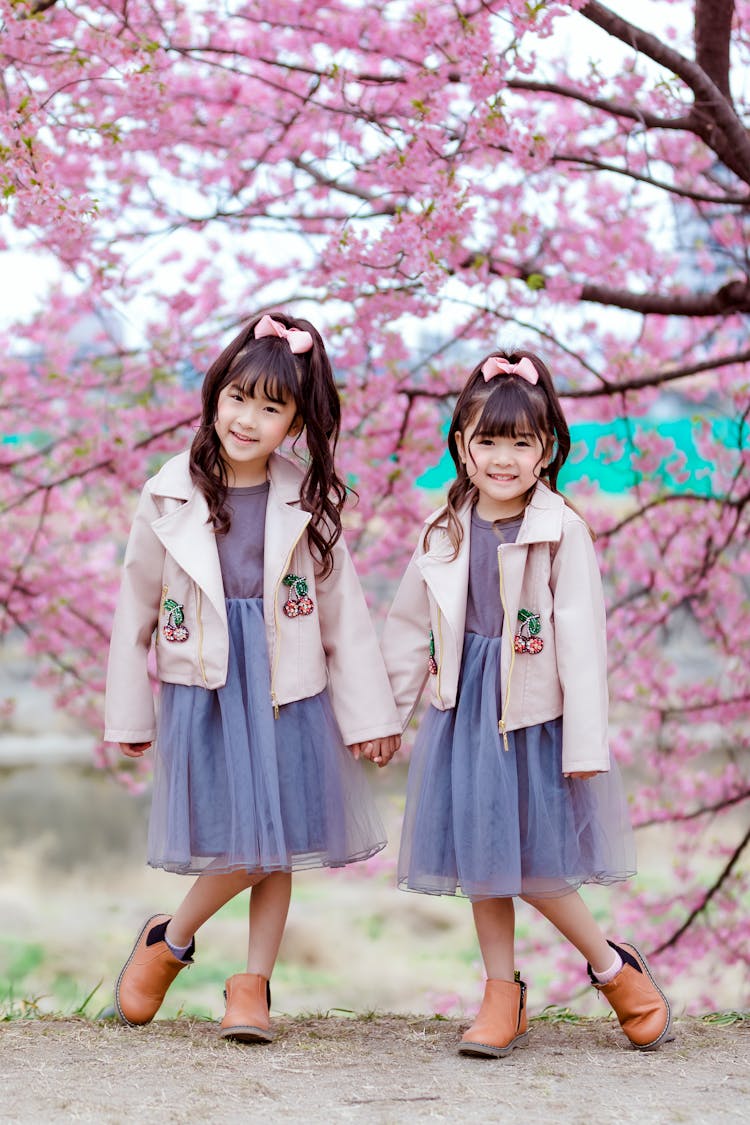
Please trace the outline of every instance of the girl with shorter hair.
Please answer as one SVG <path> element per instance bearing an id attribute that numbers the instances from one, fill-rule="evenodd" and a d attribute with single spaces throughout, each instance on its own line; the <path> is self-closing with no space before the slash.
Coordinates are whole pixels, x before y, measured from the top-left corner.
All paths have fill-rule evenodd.
<path id="1" fill-rule="evenodd" d="M 444 506 L 427 521 L 385 624 L 383 650 L 404 729 L 428 681 L 431 700 L 412 752 L 398 872 L 401 887 L 426 894 L 465 894 L 470 900 L 487 979 L 481 1011 L 458 1047 L 468 1055 L 503 1056 L 527 1039 L 526 988 L 514 964 L 515 897 L 523 898 L 549 919 L 586 959 L 591 982 L 610 1001 L 629 1040 L 642 1050 L 663 1042 L 670 1027 L 670 1005 L 653 980 L 644 957 L 632 944 L 608 942 L 577 890 L 584 883 L 607 884 L 630 877 L 635 871 L 632 833 L 616 767 L 609 757 L 607 729 L 606 628 L 601 580 L 588 527 L 557 491 L 557 477 L 571 447 L 568 428 L 547 366 L 534 354 L 495 352 L 476 366 L 457 401 L 447 441 L 457 472 Z"/>
<path id="2" fill-rule="evenodd" d="M 382 765 L 398 747 L 400 725 L 369 613 L 342 535 L 341 512 L 347 493 L 333 463 L 340 422 L 340 402 L 323 340 L 309 322 L 278 313 L 254 318 L 211 366 L 202 385 L 202 418 L 190 450 L 168 461 L 143 489 L 128 542 L 112 634 L 107 681 L 105 737 L 130 758 L 141 757 L 157 738 L 147 861 L 154 867 L 198 876 L 175 913 L 148 918 L 116 983 L 116 1009 L 123 1023 L 144 1025 L 154 1017 L 176 975 L 194 960 L 196 930 L 234 896 L 251 887 L 247 968 L 227 980 L 221 1036 L 249 1042 L 270 1041 L 270 979 L 285 927 L 294 869 L 343 865 L 366 859 L 385 847 L 386 837 L 361 770 L 360 755 Z M 158 737 L 147 661 L 154 636 L 160 689 Z M 306 436 L 306 455 L 296 462 L 276 452 L 284 440 Z"/>

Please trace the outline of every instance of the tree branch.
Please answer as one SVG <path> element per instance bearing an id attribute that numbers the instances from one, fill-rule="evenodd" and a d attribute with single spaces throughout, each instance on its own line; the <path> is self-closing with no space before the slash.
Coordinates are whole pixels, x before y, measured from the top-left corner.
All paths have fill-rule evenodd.
<path id="1" fill-rule="evenodd" d="M 606 394 L 620 393 L 667 384 L 683 378 L 735 364 L 750 363 L 750 349 L 733 355 L 726 355 L 675 368 L 671 370 L 649 373 L 620 382 L 612 382 L 599 375 L 603 386 L 599 388 L 588 388 L 565 391 L 565 397 L 574 398 L 594 398 Z"/>
<path id="2" fill-rule="evenodd" d="M 369 204 L 372 209 L 371 213 L 368 217 L 375 215 L 392 216 L 396 214 L 398 208 L 394 205 L 384 206 L 378 205 L 377 199 L 373 194 L 343 183 L 335 179 L 324 175 L 313 167 L 311 163 L 300 158 L 294 158 L 291 163 L 297 168 L 305 173 L 318 184 L 339 193 L 351 196 Z"/>
<path id="3" fill-rule="evenodd" d="M 568 163 L 599 171 L 604 171 L 623 176 L 629 179 L 655 188 L 677 198 L 721 207 L 726 206 L 750 207 L 750 193 L 739 194 L 725 193 L 720 196 L 713 196 L 676 185 L 634 172 L 627 168 L 578 154 L 556 153 L 552 158 L 552 163 Z"/>
<path id="4" fill-rule="evenodd" d="M 643 828 L 659 826 L 668 823 L 684 822 L 700 818 L 704 816 L 724 811 L 750 798 L 750 789 L 746 789 L 713 804 L 703 806 L 684 813 L 672 813 L 664 817 L 658 817 L 634 823 L 634 828 L 638 830 Z"/>
<path id="5" fill-rule="evenodd" d="M 734 0 L 696 0 L 694 35 L 696 61 L 703 71 L 714 83 L 728 102 L 732 102 L 729 78 L 731 29 L 734 12 Z"/>
<path id="6" fill-rule="evenodd" d="M 584 283 L 581 287 L 579 300 L 632 311 L 643 314 L 697 318 L 719 316 L 750 312 L 750 280 L 737 278 L 722 286 L 713 293 L 666 294 L 636 293 L 628 290 L 611 288 L 600 284 Z M 475 268 L 478 257 L 484 262 L 489 273 L 506 280 L 514 278 L 528 284 L 532 276 L 537 284 L 540 277 L 544 280 L 544 270 L 533 263 L 525 262 L 518 266 L 508 263 L 497 264 L 480 252 L 474 252 L 464 258 L 459 265 L 460 269 L 469 270 Z"/>
<path id="7" fill-rule="evenodd" d="M 638 294 L 625 290 L 612 289 L 598 284 L 584 284 L 581 289 L 581 300 L 630 310 L 644 314 L 691 317 L 725 316 L 734 313 L 750 313 L 750 283 L 745 279 L 734 279 L 713 293 L 696 293 L 681 295 Z"/>
<path id="8" fill-rule="evenodd" d="M 573 87 L 553 82 L 513 78 L 507 81 L 507 88 L 532 93 L 544 93 L 574 101 L 601 110 L 609 115 L 632 120 L 648 128 L 681 131 L 691 128 L 691 119 L 688 114 L 673 118 L 664 118 L 636 107 L 631 104 L 614 102 L 607 99 L 595 97 Z"/>
<path id="9" fill-rule="evenodd" d="M 590 0 L 579 10 L 582 16 L 634 50 L 644 54 L 682 79 L 693 92 L 695 104 L 691 118 L 693 130 L 717 153 L 725 164 L 745 181 L 750 180 L 750 142 L 747 131 L 722 91 L 697 61 L 693 62 L 654 36 L 617 15 L 596 0 Z M 714 43 L 712 50 L 714 58 L 718 57 L 718 47 Z M 715 8 L 714 0 L 705 7 Z M 728 0 L 719 0 L 722 8 Z"/>
<path id="10" fill-rule="evenodd" d="M 658 946 L 652 953 L 658 954 L 675 945 L 693 923 L 708 907 L 711 901 L 715 896 L 729 877 L 745 849 L 750 841 L 750 827 L 732 854 L 715 882 L 703 897 L 701 901 L 690 913 L 685 920 L 672 935 Z"/>

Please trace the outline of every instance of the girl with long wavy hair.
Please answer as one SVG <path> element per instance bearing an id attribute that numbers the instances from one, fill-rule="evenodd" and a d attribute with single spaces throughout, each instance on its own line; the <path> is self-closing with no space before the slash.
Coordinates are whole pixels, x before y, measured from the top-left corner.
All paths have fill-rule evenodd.
<path id="1" fill-rule="evenodd" d="M 196 931 L 229 900 L 251 887 L 246 969 L 228 977 L 220 1036 L 251 1042 L 270 1041 L 270 980 L 285 927 L 294 869 L 337 866 L 367 859 L 385 846 L 385 835 L 362 772 L 361 755 L 383 765 L 398 746 L 400 726 L 369 613 L 341 532 L 341 511 L 347 492 L 334 463 L 340 420 L 339 397 L 322 337 L 308 321 L 277 313 L 252 319 L 209 368 L 202 387 L 202 418 L 190 450 L 173 458 L 145 485 L 130 534 L 113 628 L 108 672 L 105 737 L 130 758 L 140 758 L 155 740 L 155 774 L 148 842 L 148 864 L 197 878 L 175 912 L 154 914 L 144 924 L 116 984 L 116 1009 L 122 1021 L 133 1026 L 151 1021 L 176 975 L 194 961 Z M 154 637 L 160 691 L 158 733 L 147 662 Z M 292 442 L 292 458 L 277 452 L 286 441 Z M 304 454 L 293 456 L 303 438 Z"/>

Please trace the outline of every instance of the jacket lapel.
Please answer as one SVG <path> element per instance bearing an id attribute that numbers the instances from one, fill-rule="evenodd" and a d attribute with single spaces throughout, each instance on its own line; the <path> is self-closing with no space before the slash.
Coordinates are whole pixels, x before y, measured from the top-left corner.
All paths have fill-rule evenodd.
<path id="1" fill-rule="evenodd" d="M 463 641 L 468 593 L 471 521 L 471 505 L 458 512 L 463 534 L 457 557 L 451 560 L 452 547 L 446 533 L 440 529 L 433 530 L 431 548 L 417 559 L 417 564 L 442 614 L 460 646 Z"/>
<path id="2" fill-rule="evenodd" d="M 528 549 L 528 544 L 515 542 L 498 546 L 499 560 L 499 565 L 501 569 L 504 605 L 504 609 L 507 616 L 503 631 L 506 636 L 512 638 L 516 631 L 523 581 L 526 569 Z"/>
<path id="3" fill-rule="evenodd" d="M 153 529 L 160 541 L 175 561 L 203 591 L 223 620 L 225 616 L 224 590 L 215 535 L 209 520 L 208 505 L 201 491 L 193 485 L 189 475 L 188 455 L 184 454 L 167 463 L 154 480 L 152 488 L 154 494 L 176 502 L 177 506 L 154 522 Z M 264 596 L 271 607 L 278 583 L 284 577 L 291 553 L 312 517 L 297 507 L 301 477 L 299 469 L 287 459 L 273 454 L 269 461 L 270 488 L 264 538 Z"/>
<path id="4" fill-rule="evenodd" d="M 547 542 L 559 542 L 561 537 L 564 502 L 560 496 L 555 494 L 543 482 L 538 482 L 533 495 L 526 509 L 516 542 L 499 546 L 499 564 L 502 570 L 505 606 L 508 619 L 508 628 L 503 630 L 510 639 L 516 631 L 524 578 L 526 573 L 529 545 Z M 524 608 L 535 609 L 532 605 Z"/>
<path id="5" fill-rule="evenodd" d="M 224 591 L 215 534 L 209 520 L 209 512 L 205 496 L 194 486 L 188 499 L 173 511 L 165 514 L 152 524 L 153 530 L 167 551 L 175 561 L 203 591 L 223 619 L 225 615 Z"/>
<path id="6" fill-rule="evenodd" d="M 433 532 L 430 549 L 416 560 L 425 582 L 458 641 L 461 645 L 465 624 L 469 577 L 469 567 L 472 505 L 468 504 L 458 514 L 464 534 L 456 559 L 450 559 L 451 548 L 446 533 L 440 529 Z M 564 501 L 540 481 L 525 512 L 524 520 L 515 543 L 499 546 L 502 567 L 505 603 L 509 622 L 509 632 L 512 637 L 517 622 L 529 544 L 541 542 L 558 542 L 561 536 Z"/>
<path id="7" fill-rule="evenodd" d="M 287 459 L 274 454 L 269 461 L 269 474 L 270 482 L 264 544 L 264 598 L 267 613 L 271 610 L 279 583 L 289 571 L 292 552 L 312 518 L 310 513 L 298 508 L 301 477 L 299 471 Z M 300 576 L 310 580 L 314 577 L 309 574 Z"/>

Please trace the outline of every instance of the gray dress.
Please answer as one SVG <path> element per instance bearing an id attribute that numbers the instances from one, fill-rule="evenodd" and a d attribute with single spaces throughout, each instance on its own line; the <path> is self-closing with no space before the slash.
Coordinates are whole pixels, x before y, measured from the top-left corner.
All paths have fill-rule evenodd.
<path id="1" fill-rule="evenodd" d="M 225 591 L 229 633 L 229 661 L 226 685 L 217 690 L 165 683 L 161 685 L 154 788 L 149 829 L 148 864 L 181 873 L 289 870 L 317 866 L 340 866 L 369 857 L 383 848 L 387 840 L 360 762 L 356 762 L 344 745 L 327 692 L 282 706 L 275 720 L 270 699 L 270 672 L 263 612 L 263 546 L 268 484 L 228 490 L 233 523 L 228 534 L 217 539 Z"/>
<path id="2" fill-rule="evenodd" d="M 564 778 L 562 768 L 562 722 L 561 718 L 510 733 L 507 752 L 497 726 L 500 712 L 500 660 L 503 617 L 499 594 L 498 541 L 514 542 L 522 520 L 488 522 L 472 516 L 466 628 L 456 706 L 444 712 L 430 706 L 421 725 L 411 757 L 398 872 L 399 884 L 405 889 L 436 894 L 464 894 L 474 900 L 522 895 L 559 897 L 586 882 L 609 883 L 630 877 L 636 869 L 633 836 L 617 767 L 590 780 Z"/>

